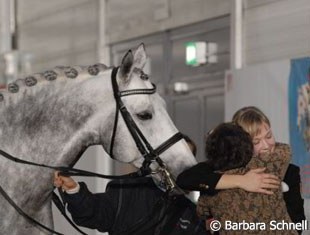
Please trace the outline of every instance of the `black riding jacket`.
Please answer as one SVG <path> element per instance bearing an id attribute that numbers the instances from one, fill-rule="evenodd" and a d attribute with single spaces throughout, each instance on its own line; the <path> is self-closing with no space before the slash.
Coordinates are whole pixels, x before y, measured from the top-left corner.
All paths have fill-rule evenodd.
<path id="1" fill-rule="evenodd" d="M 137 179 L 115 180 L 110 182 L 107 187 L 106 192 L 94 194 L 89 191 L 85 183 L 80 183 L 80 191 L 75 194 L 65 194 L 64 198 L 68 205 L 68 209 L 71 214 L 74 221 L 78 225 L 98 230 L 102 232 L 109 232 L 110 235 L 127 235 L 131 234 L 140 235 L 184 235 L 207 234 L 204 228 L 204 222 L 199 220 L 196 214 L 196 207 L 192 202 L 182 195 L 167 198 L 163 192 L 156 186 L 151 178 L 145 177 Z"/>

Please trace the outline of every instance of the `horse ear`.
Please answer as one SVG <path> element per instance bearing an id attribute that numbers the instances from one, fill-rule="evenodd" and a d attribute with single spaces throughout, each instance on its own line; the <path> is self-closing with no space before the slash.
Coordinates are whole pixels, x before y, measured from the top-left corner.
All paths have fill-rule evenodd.
<path id="1" fill-rule="evenodd" d="M 120 73 L 121 77 L 125 79 L 125 80 L 127 79 L 132 67 L 134 59 L 133 54 L 131 50 L 129 50 L 125 55 L 122 60 L 120 67 Z"/>
<path id="2" fill-rule="evenodd" d="M 133 67 L 141 69 L 143 69 L 144 66 L 147 60 L 147 56 L 145 51 L 145 47 L 143 43 L 142 42 L 134 53 L 130 50 L 128 51 L 123 58 L 120 66 L 120 70 L 119 70 L 121 78 L 126 82 L 128 82 L 129 75 Z"/>
<path id="3" fill-rule="evenodd" d="M 143 69 L 144 66 L 147 60 L 147 57 L 145 49 L 145 46 L 142 42 L 137 49 L 134 54 L 134 64 L 136 68 Z"/>

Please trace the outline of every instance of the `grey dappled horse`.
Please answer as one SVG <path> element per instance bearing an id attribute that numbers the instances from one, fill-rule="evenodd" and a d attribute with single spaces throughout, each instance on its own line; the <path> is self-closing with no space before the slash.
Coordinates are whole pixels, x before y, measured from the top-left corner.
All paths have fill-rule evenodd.
<path id="1" fill-rule="evenodd" d="M 115 114 L 115 104 L 110 77 L 112 69 L 100 64 L 84 67 L 58 67 L 40 74 L 35 74 L 8 85 L 8 91 L 0 90 L 0 149 L 18 158 L 42 164 L 57 166 L 67 166 L 75 162 L 89 145 L 102 145 L 107 152 L 109 150 Z M 48 227 L 53 227 L 51 207 L 51 193 L 53 189 L 53 170 L 13 162 L 0 156 L 0 184 L 13 201 L 26 213 Z M 122 100 L 146 138 L 154 148 L 178 132 L 165 110 L 165 103 L 157 93 L 150 95 L 134 95 L 123 97 Z M 142 44 L 134 53 L 130 51 L 125 55 L 116 76 L 120 92 L 124 90 L 152 88 L 150 81 L 141 77 L 143 68 L 147 59 L 144 47 Z M 46 231 L 34 226 L 18 214 L 14 208 L 0 195 L 0 234 L 24 235 L 50 234 Z M 117 160 L 130 163 L 139 168 L 143 160 L 120 114 L 114 145 L 114 155 Z M 171 147 L 160 156 L 175 177 L 183 170 L 197 163 L 183 139 Z"/>

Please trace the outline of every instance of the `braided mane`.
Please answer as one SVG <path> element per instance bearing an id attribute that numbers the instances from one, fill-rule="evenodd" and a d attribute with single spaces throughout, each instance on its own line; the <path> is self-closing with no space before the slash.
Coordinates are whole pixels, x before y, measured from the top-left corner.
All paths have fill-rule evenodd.
<path id="1" fill-rule="evenodd" d="M 94 76 L 98 75 L 101 72 L 106 71 L 109 67 L 103 64 L 93 64 L 95 65 L 83 66 L 57 66 L 51 70 L 47 70 L 44 72 L 31 75 L 24 78 L 15 80 L 15 81 L 8 84 L 7 88 L 3 89 L 0 89 L 0 102 L 5 100 L 6 95 L 17 93 L 24 88 L 31 87 L 35 86 L 43 81 L 53 81 L 59 79 L 71 79 L 82 78 L 89 75 Z"/>

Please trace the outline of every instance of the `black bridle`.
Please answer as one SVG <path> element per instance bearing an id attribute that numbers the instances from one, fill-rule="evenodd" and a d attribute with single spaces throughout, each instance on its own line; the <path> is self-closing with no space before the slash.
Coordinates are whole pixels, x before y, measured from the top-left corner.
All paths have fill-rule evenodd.
<path id="1" fill-rule="evenodd" d="M 63 175 L 87 176 L 91 176 L 110 179 L 130 178 L 146 176 L 152 173 L 150 166 L 155 161 L 159 166 L 158 172 L 164 177 L 166 189 L 167 192 L 171 192 L 175 187 L 175 183 L 162 159 L 158 156 L 163 152 L 183 138 L 183 136 L 179 131 L 155 149 L 152 148 L 152 147 L 134 121 L 131 115 L 123 103 L 121 97 L 132 95 L 150 95 L 156 93 L 156 86 L 152 84 L 153 87 L 149 89 L 138 89 L 119 91 L 117 83 L 117 74 L 119 67 L 112 68 L 111 78 L 114 96 L 116 103 L 116 112 L 110 147 L 110 155 L 113 159 L 113 150 L 114 144 L 118 121 L 119 112 L 121 112 L 123 118 L 129 131 L 135 142 L 137 147 L 144 158 L 141 168 L 136 172 L 125 175 L 118 176 L 108 175 L 104 175 L 70 167 L 54 166 L 47 165 L 19 159 L 0 149 L 0 154 L 7 159 L 18 163 L 36 166 L 61 171 Z M 47 227 L 31 217 L 20 208 L 10 197 L 0 185 L 0 193 L 18 213 L 31 223 L 44 229 L 54 234 L 63 235 L 63 234 L 55 231 Z M 56 194 L 53 191 L 53 200 L 57 207 L 60 211 L 73 227 L 75 227 L 80 233 L 85 234 L 83 231 L 79 230 L 67 216 L 65 212 L 65 207 Z M 147 76 L 141 69 L 141 76 Z"/>
<path id="2" fill-rule="evenodd" d="M 151 145 L 147 140 L 139 128 L 134 121 L 131 115 L 122 101 L 121 97 L 132 95 L 150 95 L 156 93 L 156 85 L 152 84 L 153 87 L 149 89 L 135 89 L 131 90 L 119 91 L 117 83 L 117 72 L 120 67 L 116 67 L 112 69 L 111 78 L 114 96 L 116 103 L 116 111 L 113 131 L 111 140 L 110 149 L 110 155 L 113 159 L 113 150 L 117 127 L 118 121 L 118 115 L 120 111 L 128 129 L 135 142 L 137 147 L 144 159 L 142 166 L 139 170 L 142 175 L 147 175 L 151 173 L 150 166 L 152 162 L 157 162 L 157 163 L 161 169 L 166 169 L 165 164 L 159 156 L 162 153 L 177 142 L 183 138 L 183 135 L 179 132 L 175 134 L 155 149 L 153 149 Z M 141 76 L 148 76 L 141 71 Z"/>

